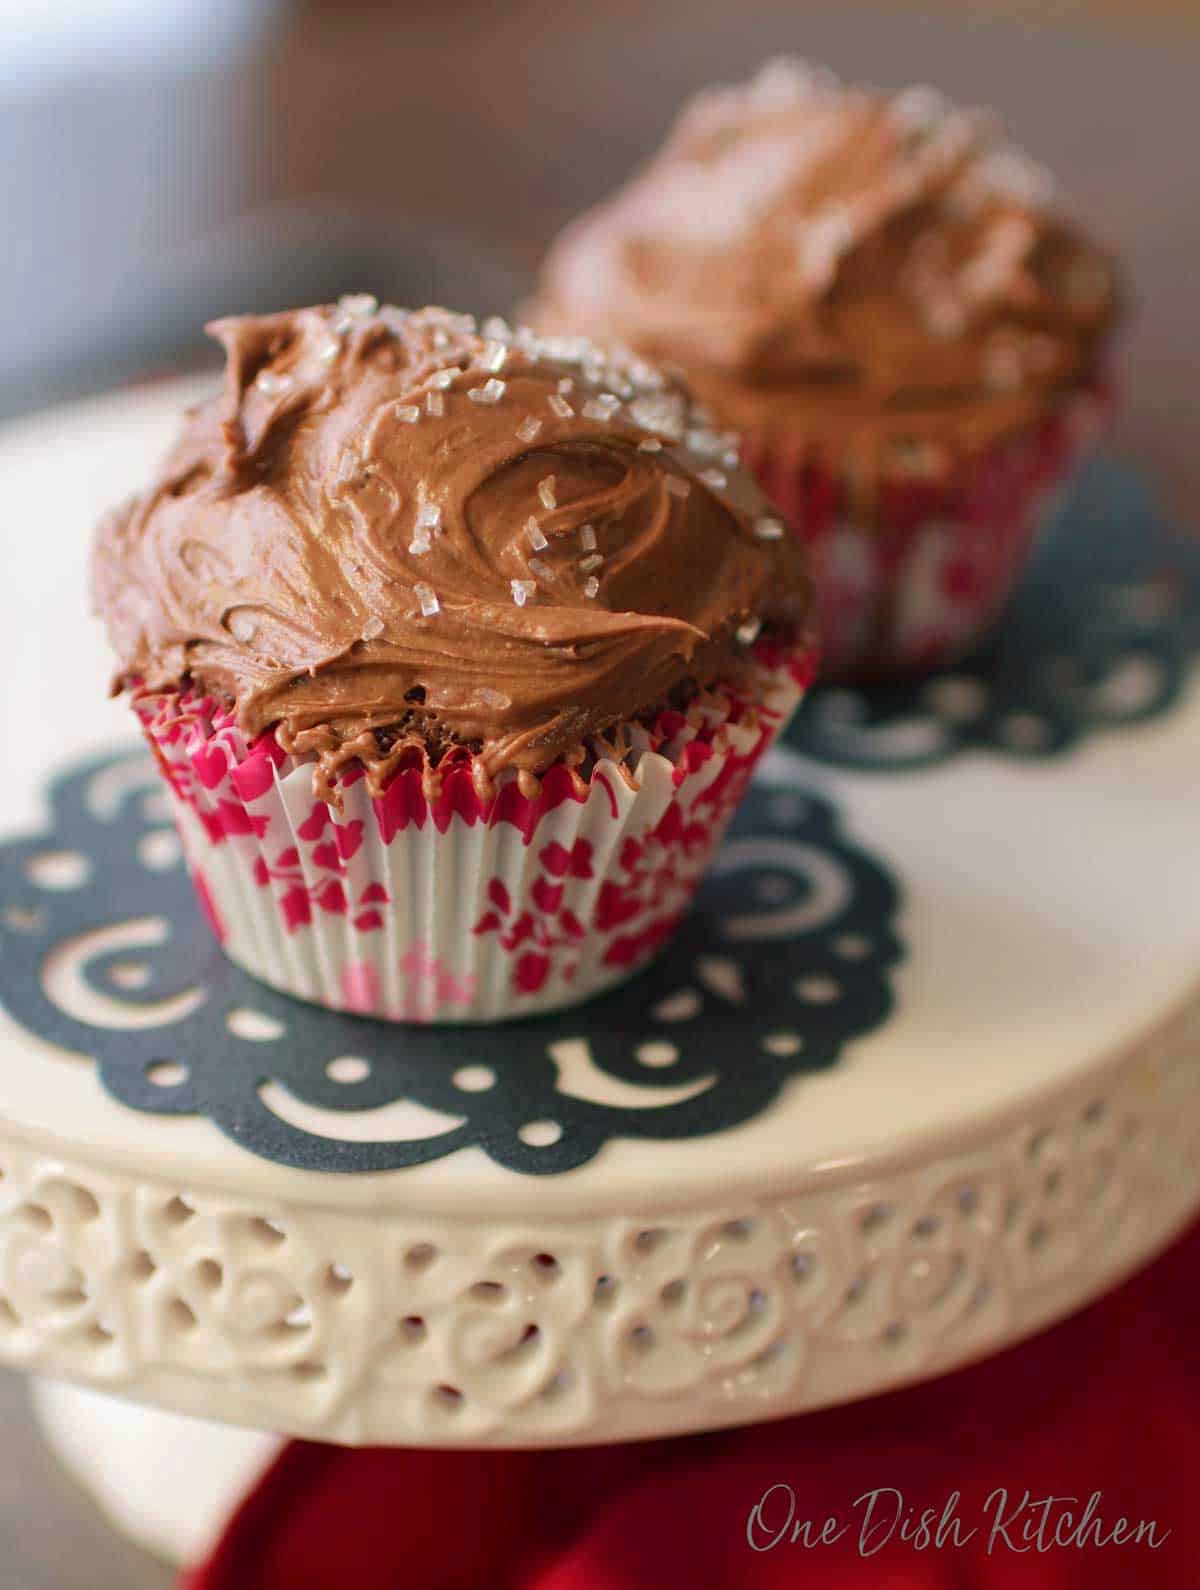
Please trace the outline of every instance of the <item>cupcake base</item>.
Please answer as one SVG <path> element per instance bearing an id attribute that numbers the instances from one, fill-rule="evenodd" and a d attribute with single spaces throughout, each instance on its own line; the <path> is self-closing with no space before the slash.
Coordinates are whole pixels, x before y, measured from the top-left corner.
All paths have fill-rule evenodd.
<path id="1" fill-rule="evenodd" d="M 1074 470 L 1102 430 L 1112 403 L 1098 388 L 1080 393 L 1036 430 L 1008 440 L 968 464 L 953 478 L 891 477 L 879 488 L 869 520 L 837 469 L 802 445 L 790 447 L 776 439 L 748 437 L 743 456 L 781 513 L 810 547 L 818 597 L 823 681 L 864 681 L 943 666 L 970 652 L 1002 613 L 1045 523 L 1051 517 Z"/>
<path id="2" fill-rule="evenodd" d="M 682 917 L 760 758 L 797 707 L 811 667 L 805 657 L 773 658 L 763 645 L 754 698 L 727 686 L 705 694 L 685 713 L 663 712 L 652 725 L 631 728 L 633 750 L 625 765 L 600 755 L 585 782 L 562 765 L 548 770 L 534 799 L 521 794 L 515 774 L 504 774 L 486 800 L 478 791 L 469 756 L 439 770 L 436 790 L 420 768 L 402 769 L 376 798 L 357 769 L 340 778 L 340 812 L 313 795 L 311 763 L 288 757 L 270 735 L 247 746 L 230 714 L 208 697 L 142 696 L 135 706 L 175 797 L 175 815 L 196 888 L 211 926 L 232 961 L 274 988 L 327 1007 L 414 1023 L 487 1022 L 550 1011 L 598 994 L 636 971 L 666 942 Z"/>

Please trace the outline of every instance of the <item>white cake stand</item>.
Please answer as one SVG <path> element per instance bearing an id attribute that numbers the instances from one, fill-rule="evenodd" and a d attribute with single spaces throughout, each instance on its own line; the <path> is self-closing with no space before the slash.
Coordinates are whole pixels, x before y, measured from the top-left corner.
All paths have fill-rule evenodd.
<path id="1" fill-rule="evenodd" d="M 796 1078 L 760 1116 L 727 1132 L 671 1142 L 615 1141 L 579 1169 L 551 1177 L 516 1175 L 473 1148 L 423 1167 L 359 1176 L 283 1168 L 238 1147 L 204 1118 L 140 1115 L 106 1094 L 90 1061 L 0 1020 L 0 1359 L 140 1405 L 251 1428 L 344 1443 L 503 1447 L 624 1440 L 780 1417 L 915 1382 L 1000 1349 L 1084 1305 L 1161 1249 L 1200 1205 L 1200 827 L 1194 793 L 1200 738 L 1200 693 L 1145 726 L 1094 736 L 1063 761 L 1013 762 L 981 751 L 900 779 L 834 772 L 780 751 L 767 771 L 786 801 L 802 788 L 834 800 L 846 830 L 901 879 L 904 960 L 893 973 L 896 1011 L 823 1073 Z M 2 789 L 4 827 L 38 822 L 38 790 L 49 769 L 126 731 L 122 709 L 96 703 L 105 662 L 99 634 L 80 625 L 82 548 L 94 510 L 140 476 L 180 405 L 178 388 L 102 401 L 9 430 L 0 447 L 5 523 L 38 523 L 38 535 L 16 536 L 0 606 L 8 675 L 24 681 L 3 700 L 5 743 L 26 748 Z M 40 1393 L 56 1445 L 119 1496 L 137 1495 L 142 1534 L 175 1551 L 191 1546 L 145 1484 L 151 1442 L 192 1440 L 160 1413 L 114 1421 L 64 1389 Z M 267 1457 L 271 1445 L 210 1435 L 210 1461 L 188 1472 L 197 1508 Z M 420 1112 L 402 1105 L 320 1126 L 374 1137 L 420 1131 Z M 624 1086 L 588 1064 L 585 1046 L 562 1064 L 561 1089 L 608 1101 Z M 469 1058 L 486 1064 L 486 1033 Z"/>

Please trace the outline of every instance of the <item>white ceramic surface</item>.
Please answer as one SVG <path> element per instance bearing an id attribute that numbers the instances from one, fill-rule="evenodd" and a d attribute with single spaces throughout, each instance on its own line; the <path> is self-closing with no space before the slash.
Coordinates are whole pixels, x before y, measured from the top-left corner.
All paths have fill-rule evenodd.
<path id="1" fill-rule="evenodd" d="M 281 1445 L 280 1438 L 142 1406 L 79 1386 L 38 1380 L 33 1387 L 33 1409 L 44 1438 L 62 1463 L 87 1490 L 116 1528 L 146 1549 L 177 1564 L 201 1561 L 216 1543 L 232 1511 L 273 1460 Z"/>
<path id="2" fill-rule="evenodd" d="M 1200 692 L 1171 714 L 1145 726 L 1093 737 L 1068 758 L 1032 764 L 975 752 L 937 769 L 895 777 L 835 774 L 776 752 L 771 775 L 830 795 L 850 836 L 888 864 L 904 884 L 896 1014 L 825 1073 L 796 1080 L 767 1115 L 714 1138 L 666 1143 L 615 1142 L 580 1170 L 549 1178 L 516 1176 L 472 1149 L 422 1168 L 363 1178 L 275 1168 L 227 1142 L 207 1121 L 136 1115 L 103 1095 L 89 1063 L 0 1023 L 0 1357 L 16 1364 L 223 1420 L 349 1442 L 504 1445 L 625 1438 L 772 1416 L 850 1398 L 937 1372 L 1010 1342 L 1079 1305 L 1160 1247 L 1200 1200 L 1200 822 L 1193 792 L 1200 741 Z M 124 710 L 101 699 L 107 663 L 98 630 L 80 622 L 85 536 L 98 508 L 136 482 L 170 430 L 181 392 L 164 387 L 38 418 L 0 435 L 0 512 L 6 525 L 37 525 L 36 533 L 6 535 L 0 597 L 0 665 L 22 688 L 5 691 L 0 720 L 12 758 L 0 797 L 4 829 L 36 820 L 39 782 L 64 758 L 126 738 Z M 611 1085 L 583 1056 L 560 1084 L 601 1097 Z M 395 1130 L 413 1129 L 403 1106 L 393 1106 Z"/>

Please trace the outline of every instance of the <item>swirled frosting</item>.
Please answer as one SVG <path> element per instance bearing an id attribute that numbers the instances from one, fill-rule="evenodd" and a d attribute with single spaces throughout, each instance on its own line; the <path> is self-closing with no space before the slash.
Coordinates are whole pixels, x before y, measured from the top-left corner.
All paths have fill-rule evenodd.
<path id="1" fill-rule="evenodd" d="M 685 108 L 661 151 L 625 188 L 571 225 L 548 254 L 532 319 L 549 330 L 570 327 L 681 365 L 699 396 L 737 427 L 828 436 L 840 444 L 873 430 L 918 437 L 950 427 L 984 442 L 1037 416 L 1064 388 L 1089 378 L 1116 308 L 1116 281 L 1109 261 L 1052 211 L 1050 179 L 1003 141 L 989 115 L 950 108 L 932 89 L 913 89 L 891 97 L 847 87 L 799 63 L 781 60 L 744 86 L 706 91 Z"/>
<path id="2" fill-rule="evenodd" d="M 378 781 L 414 741 L 433 753 L 465 743 L 486 777 L 509 765 L 531 775 L 686 686 L 706 686 L 740 665 L 761 621 L 804 630 L 811 600 L 800 554 L 736 459 L 732 439 L 703 428 L 683 391 L 637 359 L 611 362 L 582 340 L 550 339 L 434 309 L 405 313 L 360 296 L 335 306 L 214 324 L 228 357 L 223 392 L 192 412 L 155 485 L 102 521 L 93 550 L 93 594 L 121 663 L 114 688 L 176 689 L 191 684 L 235 702 L 239 724 L 249 737 L 273 727 L 285 750 L 315 755 L 326 794 L 339 765 L 354 757 Z"/>

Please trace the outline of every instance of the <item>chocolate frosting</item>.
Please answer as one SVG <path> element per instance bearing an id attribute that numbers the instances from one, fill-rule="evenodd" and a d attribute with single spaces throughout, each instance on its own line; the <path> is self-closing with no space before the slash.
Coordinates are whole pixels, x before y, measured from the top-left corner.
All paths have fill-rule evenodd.
<path id="1" fill-rule="evenodd" d="M 625 188 L 568 227 L 548 256 L 531 318 L 547 329 L 567 326 L 681 365 L 699 396 L 738 428 L 830 438 L 840 449 L 855 439 L 928 437 L 948 430 L 979 446 L 1038 417 L 1068 387 L 1090 378 L 1117 306 L 1116 280 L 1109 261 L 1050 210 L 1050 179 L 1002 140 L 990 116 L 949 108 L 932 89 L 913 89 L 893 97 L 848 88 L 798 62 L 773 62 L 746 86 L 705 92 L 684 109 L 661 152 Z"/>
<path id="2" fill-rule="evenodd" d="M 329 796 L 337 767 L 354 757 L 377 784 L 412 745 L 436 755 L 452 744 L 470 745 L 483 778 L 509 765 L 532 775 L 689 684 L 703 686 L 744 665 L 760 621 L 805 630 L 811 598 L 801 556 L 732 452 L 736 439 L 707 430 L 682 390 L 636 359 L 610 361 L 580 339 L 548 339 L 435 309 L 406 313 L 357 296 L 334 306 L 214 324 L 228 357 L 223 392 L 191 412 L 156 484 L 100 525 L 93 554 L 93 597 L 122 663 L 113 688 L 178 689 L 189 683 L 232 700 L 248 737 L 273 727 L 284 749 L 318 757 L 318 786 Z"/>

